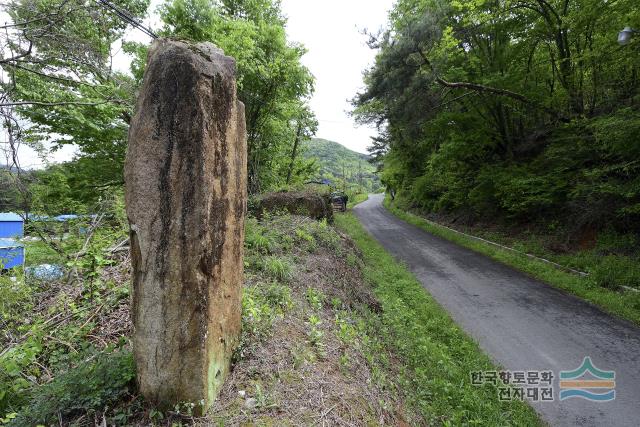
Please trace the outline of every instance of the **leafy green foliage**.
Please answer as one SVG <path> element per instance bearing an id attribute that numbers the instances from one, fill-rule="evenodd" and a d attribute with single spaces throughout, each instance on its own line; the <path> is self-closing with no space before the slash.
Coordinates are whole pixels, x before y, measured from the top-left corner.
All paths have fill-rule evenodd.
<path id="1" fill-rule="evenodd" d="M 111 248 L 126 238 L 126 221 L 124 216 L 122 199 L 116 195 L 109 200 L 104 200 L 99 209 L 100 214 L 94 217 L 83 217 L 66 223 L 52 222 L 32 222 L 27 231 L 41 235 L 41 239 L 26 242 L 25 248 L 29 262 L 49 262 L 62 266 L 67 274 L 60 280 L 39 280 L 31 276 L 18 274 L 16 278 L 0 276 L 0 325 L 5 332 L 0 338 L 0 343 L 3 349 L 0 353 L 0 415 L 17 412 L 21 415 L 13 421 L 35 426 L 36 420 L 59 415 L 48 411 L 53 408 L 58 397 L 63 402 L 60 407 L 64 416 L 73 417 L 74 411 L 89 412 L 98 409 L 102 411 L 111 398 L 118 400 L 120 383 L 104 369 L 112 362 L 100 362 L 102 354 L 125 344 L 117 339 L 106 342 L 98 337 L 100 314 L 116 311 L 129 297 L 129 283 L 113 280 L 122 274 L 116 267 Z M 87 382 L 87 387 L 101 388 L 104 380 L 105 393 L 113 395 L 109 397 L 89 388 L 85 389 L 64 382 L 65 374 L 79 370 L 86 373 L 84 364 L 93 359 L 98 361 L 95 368 L 100 377 L 95 384 Z M 75 396 L 76 391 L 87 392 L 86 396 Z M 72 406 L 72 396 L 79 406 Z M 113 389 L 109 388 L 112 380 L 116 382 Z M 72 375 L 70 381 L 80 381 Z M 28 413 L 37 418 L 27 418 Z M 59 393 L 68 393 L 68 398 Z M 62 383 L 54 382 L 59 378 Z"/>
<path id="2" fill-rule="evenodd" d="M 122 168 L 126 146 L 128 125 L 133 109 L 135 82 L 129 75 L 114 71 L 112 67 L 112 49 L 118 49 L 118 42 L 127 28 L 127 23 L 116 15 L 98 8 L 93 3 L 59 0 L 10 1 L 6 6 L 6 11 L 15 25 L 15 30 L 7 34 L 7 42 L 15 53 L 15 58 L 3 62 L 2 67 L 9 78 L 2 86 L 12 101 L 25 103 L 16 108 L 21 124 L 25 126 L 25 132 L 14 131 L 16 138 L 41 152 L 47 152 L 47 146 L 75 145 L 79 155 L 66 169 L 75 179 L 75 191 L 81 193 L 84 200 L 96 201 L 105 189 L 122 184 Z M 124 8 L 136 18 L 143 16 L 148 6 L 148 0 L 121 0 L 116 2 L 118 7 Z M 17 120 L 13 128 L 19 127 Z"/>
<path id="3" fill-rule="evenodd" d="M 313 77 L 307 68 L 302 65 L 301 58 L 306 51 L 302 46 L 287 40 L 285 29 L 286 20 L 282 15 L 279 2 L 270 0 L 250 0 L 211 2 L 203 0 L 168 0 L 159 9 L 165 26 L 163 34 L 198 41 L 211 41 L 236 59 L 238 71 L 238 96 L 245 103 L 247 124 L 249 163 L 249 190 L 253 193 L 280 185 L 304 180 L 310 171 L 309 167 L 298 154 L 295 144 L 313 134 L 317 124 L 305 102 L 313 91 Z"/>
<path id="4" fill-rule="evenodd" d="M 13 278 L 8 275 L 0 275 L 0 319 L 8 320 L 28 309 L 32 303 L 32 290 L 25 282 L 21 274 L 17 273 Z"/>
<path id="5" fill-rule="evenodd" d="M 40 387 L 35 390 L 28 405 L 9 425 L 15 426 L 31 426 L 39 424 L 51 424 L 56 423 L 60 416 L 67 417 L 76 414 L 91 414 L 117 402 L 131 393 L 135 372 L 133 357 L 130 352 L 120 351 L 116 352 L 99 354 L 95 359 L 81 364 L 65 373 L 58 376 L 51 382 Z"/>
<path id="6" fill-rule="evenodd" d="M 382 182 L 410 206 L 433 212 L 446 212 L 482 220 L 511 223 L 549 223 L 551 218 L 576 233 L 594 227 L 639 232 L 640 173 L 638 133 L 640 129 L 640 86 L 635 76 L 640 68 L 639 37 L 622 49 L 615 44 L 615 34 L 624 24 L 640 25 L 640 15 L 633 0 L 610 2 L 599 0 L 544 1 L 401 0 L 392 8 L 388 30 L 371 43 L 380 50 L 374 66 L 366 73 L 366 89 L 354 98 L 355 116 L 362 122 L 381 125 L 382 136 L 373 142 L 372 153 L 383 160 Z"/>
<path id="7" fill-rule="evenodd" d="M 15 412 L 20 409 L 20 407 L 28 402 L 28 393 L 31 389 L 32 385 L 25 377 L 38 375 L 40 372 L 39 368 L 35 365 L 36 360 L 42 349 L 41 337 L 37 336 L 33 336 L 24 341 L 21 345 L 5 350 L 0 359 L 0 413 Z"/>
<path id="8" fill-rule="evenodd" d="M 3 86 L 12 101 L 21 103 L 16 112 L 15 128 L 24 127 L 24 132 L 15 131 L 15 138 L 45 154 L 50 146 L 54 148 L 71 145 L 78 149 L 74 160 L 49 170 L 39 187 L 31 188 L 38 193 L 35 202 L 51 211 L 75 209 L 77 202 L 96 202 L 102 196 L 123 185 L 122 172 L 126 150 L 128 125 L 132 117 L 136 91 L 142 82 L 148 44 L 125 42 L 121 48 L 133 57 L 130 73 L 114 71 L 111 61 L 119 48 L 128 25 L 115 14 L 90 3 L 38 0 L 34 2 L 10 2 L 7 9 L 17 29 L 6 42 L 17 52 L 15 60 L 2 61 L 10 81 Z M 317 128 L 317 123 L 307 103 L 313 91 L 313 76 L 300 60 L 306 51 L 303 46 L 289 41 L 285 29 L 286 20 L 282 14 L 279 2 L 271 0 L 246 0 L 236 1 L 168 0 L 159 6 L 163 26 L 161 35 L 196 41 L 212 41 L 236 59 L 238 70 L 238 96 L 245 103 L 249 148 L 249 189 L 253 193 L 287 184 L 296 185 L 306 181 L 314 171 L 312 163 L 301 156 L 301 141 L 312 136 Z M 149 4 L 148 0 L 122 0 L 114 3 L 131 13 L 135 19 L 143 17 Z M 55 191 L 61 196 L 55 204 L 43 204 L 43 197 L 52 200 Z M 16 194 L 9 200 L 0 203 L 15 205 Z M 41 26 L 42 20 L 47 22 L 45 30 Z"/>

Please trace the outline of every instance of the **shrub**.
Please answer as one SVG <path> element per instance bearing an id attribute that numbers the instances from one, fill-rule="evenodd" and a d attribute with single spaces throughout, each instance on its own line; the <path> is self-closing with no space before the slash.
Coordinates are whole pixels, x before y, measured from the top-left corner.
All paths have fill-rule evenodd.
<path id="1" fill-rule="evenodd" d="M 35 389 L 31 397 L 31 401 L 10 424 L 10 426 L 31 426 L 39 424 L 46 424 L 57 423 L 60 416 L 64 419 L 86 413 L 91 414 L 113 405 L 121 399 L 131 393 L 131 389 L 135 375 L 133 355 L 127 351 L 99 354 L 95 359 L 81 364 L 74 369 L 58 376 L 51 382 Z"/>
<path id="2" fill-rule="evenodd" d="M 9 411 L 16 411 L 28 401 L 28 395 L 32 385 L 25 377 L 35 377 L 38 373 L 33 371 L 33 363 L 42 350 L 42 344 L 40 338 L 36 336 L 31 336 L 22 343 L 6 351 L 0 358 L 0 416 Z"/>
<path id="3" fill-rule="evenodd" d="M 0 276 L 0 320 L 8 320 L 22 312 L 26 311 L 31 304 L 32 300 L 32 292 L 30 288 L 25 282 L 22 277 L 16 277 Z"/>

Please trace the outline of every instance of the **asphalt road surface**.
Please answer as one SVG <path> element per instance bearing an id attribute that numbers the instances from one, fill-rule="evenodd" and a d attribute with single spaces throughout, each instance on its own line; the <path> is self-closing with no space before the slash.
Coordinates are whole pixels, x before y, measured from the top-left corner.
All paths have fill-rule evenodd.
<path id="1" fill-rule="evenodd" d="M 367 201 L 355 207 L 354 211 L 366 229 L 391 253 L 406 264 L 428 291 L 495 362 L 509 371 L 554 371 L 554 402 L 531 403 L 545 421 L 554 426 L 640 426 L 640 329 L 628 322 L 613 317 L 587 303 L 493 260 L 428 233 L 395 217 L 382 206 L 383 195 L 374 195 Z M 559 371 L 573 371 L 580 367 L 588 355 L 597 369 L 615 372 L 615 400 L 607 402 L 595 402 L 576 397 L 560 401 Z M 595 379 L 588 374 L 578 379 Z M 607 389 L 594 391 L 604 393 Z"/>

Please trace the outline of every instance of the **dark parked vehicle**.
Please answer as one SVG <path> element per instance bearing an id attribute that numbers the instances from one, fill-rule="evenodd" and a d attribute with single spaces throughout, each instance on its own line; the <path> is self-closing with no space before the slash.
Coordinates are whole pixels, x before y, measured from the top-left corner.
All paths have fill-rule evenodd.
<path id="1" fill-rule="evenodd" d="M 340 191 L 336 191 L 336 192 L 331 193 L 331 197 L 333 206 L 334 207 L 334 211 L 338 211 L 345 212 L 347 209 L 348 197 L 344 192 Z"/>

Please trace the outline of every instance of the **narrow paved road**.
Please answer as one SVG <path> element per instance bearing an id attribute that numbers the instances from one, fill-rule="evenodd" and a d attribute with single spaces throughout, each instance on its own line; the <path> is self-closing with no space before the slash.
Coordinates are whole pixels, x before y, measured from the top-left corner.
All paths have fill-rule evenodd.
<path id="1" fill-rule="evenodd" d="M 555 402 L 532 403 L 543 419 L 553 426 L 640 426 L 640 329 L 625 321 L 614 318 L 589 304 L 483 256 L 432 235 L 393 216 L 382 205 L 382 195 L 376 195 L 356 207 L 354 211 L 365 227 L 389 252 L 406 263 L 428 291 L 451 315 L 456 322 L 479 343 L 480 347 L 504 368 L 512 371 L 553 370 L 555 374 L 554 386 Z M 598 369 L 616 372 L 616 399 L 611 402 L 593 402 L 578 398 L 559 401 L 558 377 L 560 371 L 570 371 L 580 367 L 585 356 L 590 356 Z"/>

